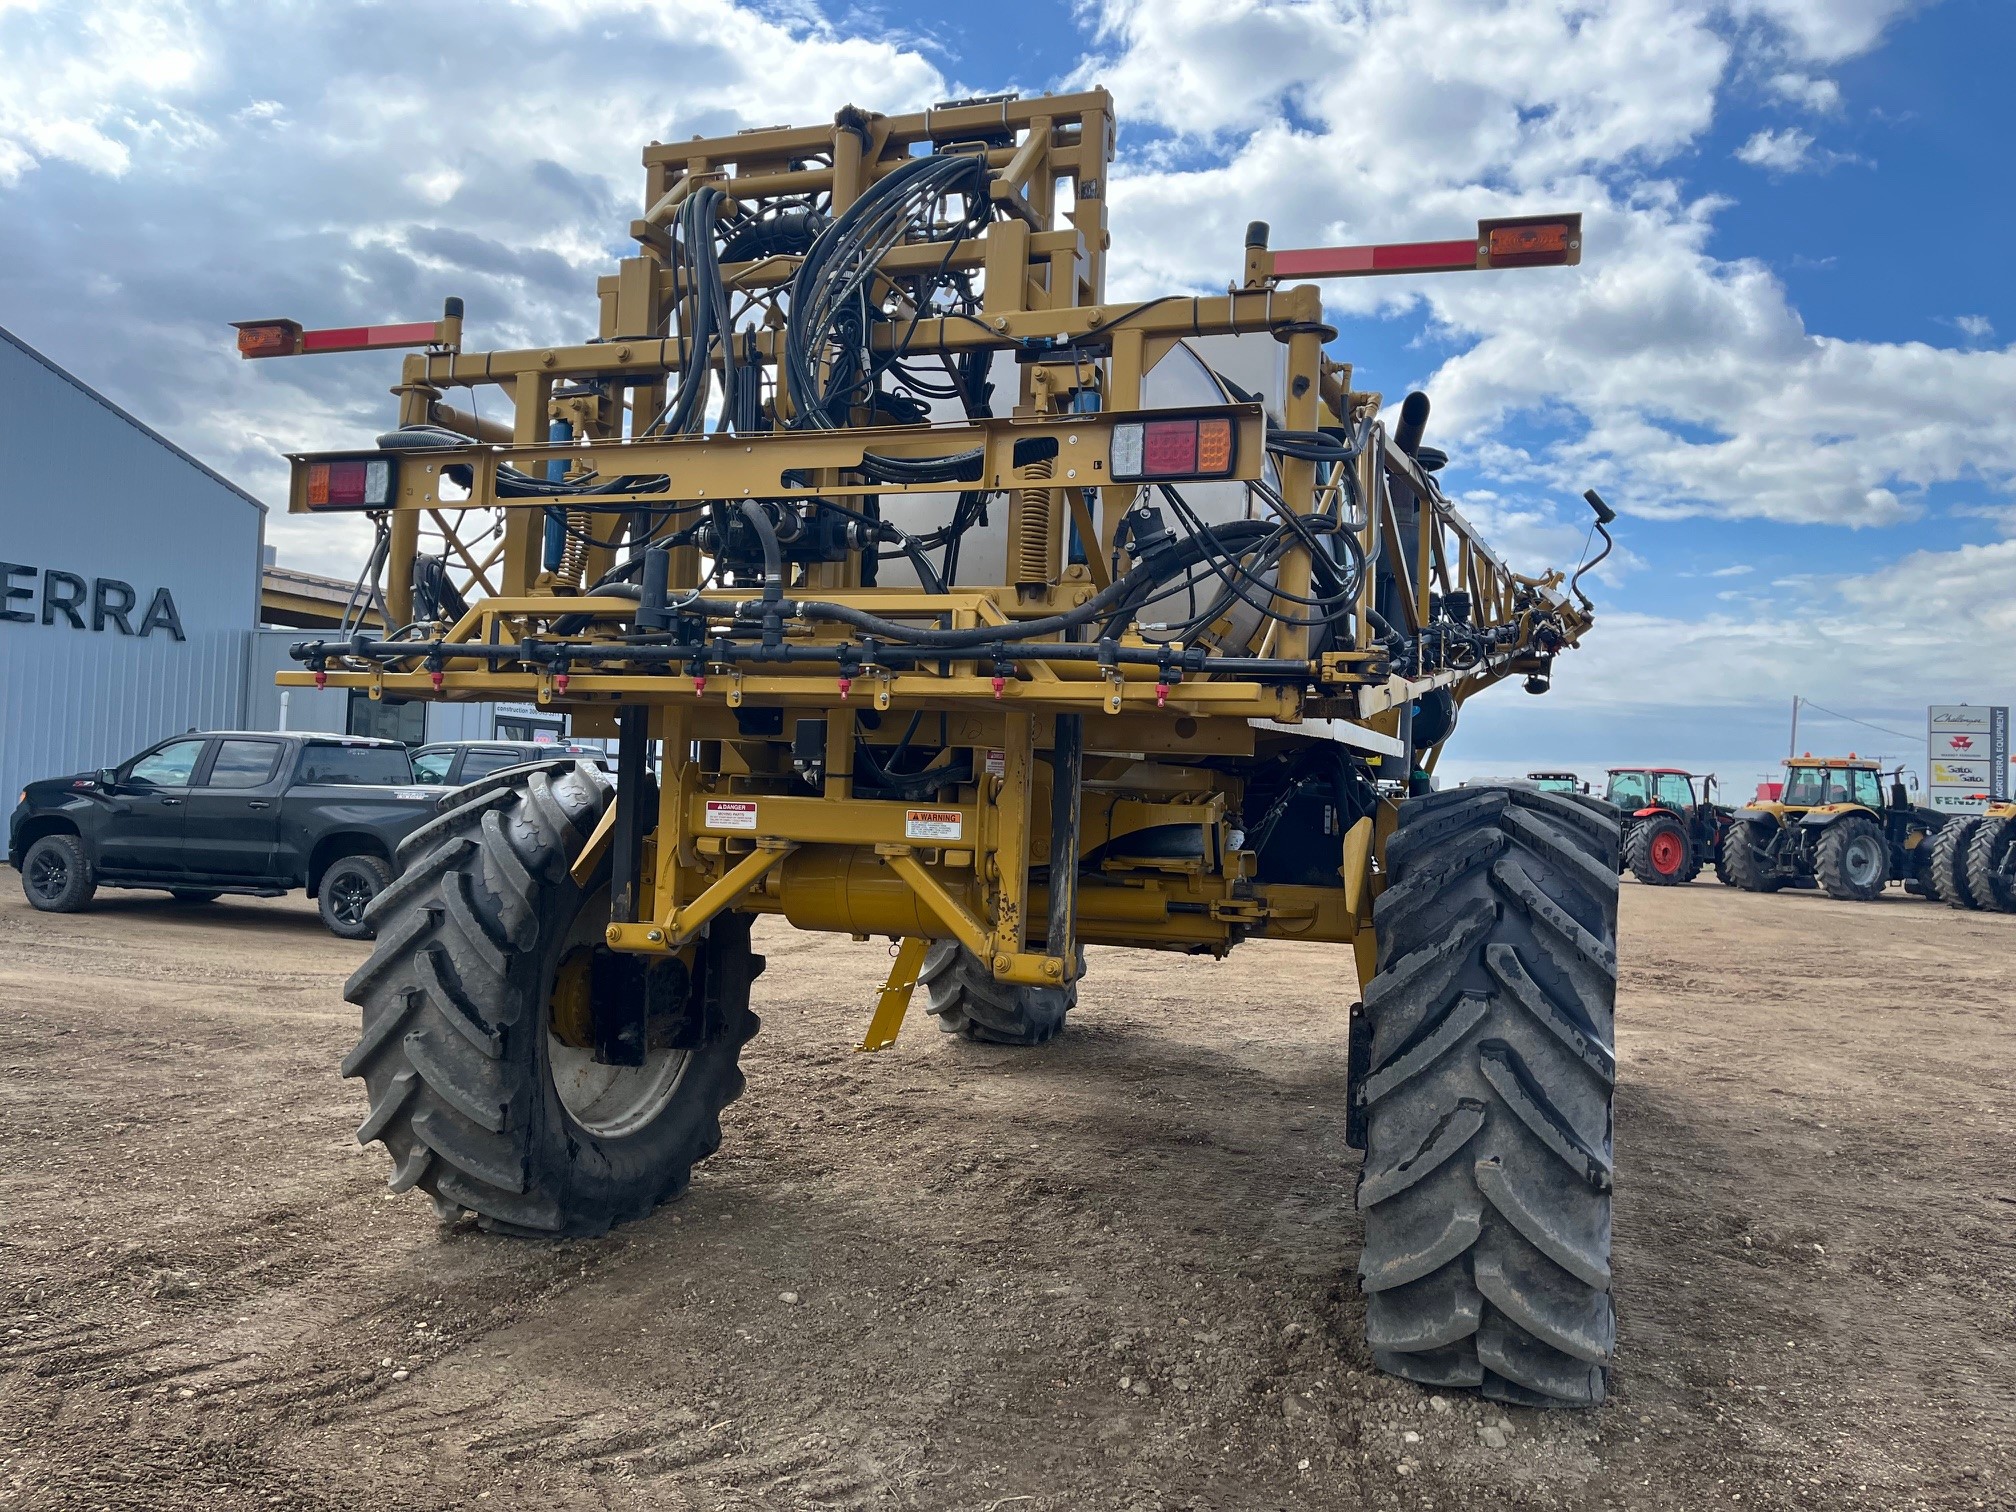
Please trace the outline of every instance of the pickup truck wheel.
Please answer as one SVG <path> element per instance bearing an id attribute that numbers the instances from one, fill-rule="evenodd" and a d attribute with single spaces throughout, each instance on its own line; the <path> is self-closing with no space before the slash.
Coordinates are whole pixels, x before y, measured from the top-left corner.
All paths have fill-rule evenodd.
<path id="1" fill-rule="evenodd" d="M 217 901 L 222 895 L 220 891 L 193 889 L 169 889 L 169 896 L 175 903 L 192 906 L 206 905 Z"/>
<path id="2" fill-rule="evenodd" d="M 96 885 L 93 869 L 79 837 L 69 834 L 52 834 L 37 840 L 24 855 L 21 875 L 24 891 L 32 906 L 41 911 L 74 912 L 83 910 L 94 896 Z"/>
<path id="3" fill-rule="evenodd" d="M 318 907 L 322 920 L 331 932 L 345 939 L 362 940 L 373 938 L 374 930 L 367 917 L 370 904 L 392 881 L 392 869 L 386 861 L 372 855 L 355 855 L 338 859 L 324 872 L 318 890 Z"/>
<path id="4" fill-rule="evenodd" d="M 345 989 L 362 1011 L 362 1036 L 341 1070 L 366 1082 L 371 1110 L 356 1134 L 361 1144 L 381 1140 L 392 1159 L 391 1190 L 426 1190 L 446 1220 L 468 1212 L 492 1232 L 543 1237 L 593 1235 L 645 1216 L 686 1189 L 692 1166 L 719 1149 L 721 1111 L 745 1089 L 739 1052 L 759 1026 L 747 1000 L 764 960 L 751 951 L 748 915 L 716 916 L 687 966 L 610 953 L 603 945 L 610 917 L 608 860 L 579 885 L 570 870 L 612 796 L 603 774 L 583 763 L 516 774 L 510 782 L 463 794 L 405 857 L 405 870 L 369 910 L 378 945 Z M 642 1045 L 612 1036 L 599 1054 L 607 1008 L 642 1006 Z M 649 984 L 652 969 L 674 973 L 675 990 L 660 995 Z"/>

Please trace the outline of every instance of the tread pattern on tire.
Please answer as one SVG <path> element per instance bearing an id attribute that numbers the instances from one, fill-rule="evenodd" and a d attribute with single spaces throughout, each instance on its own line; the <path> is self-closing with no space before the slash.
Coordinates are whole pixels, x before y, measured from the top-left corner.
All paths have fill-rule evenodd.
<path id="1" fill-rule="evenodd" d="M 1975 908 L 2016 914 L 2016 884 L 2009 867 L 2011 849 L 2016 847 L 2016 817 L 1993 816 L 1980 819 L 1968 843 L 1966 858 L 1966 889 Z"/>
<path id="2" fill-rule="evenodd" d="M 742 980 L 719 1039 L 698 1053 L 681 1082 L 690 1126 L 681 1159 L 655 1167 L 626 1187 L 606 1175 L 621 1158 L 576 1126 L 553 1129 L 552 1093 L 543 1053 L 546 1026 L 541 958 L 550 944 L 542 925 L 563 930 L 573 913 L 553 905 L 573 886 L 568 872 L 612 793 L 601 773 L 587 763 L 568 762 L 456 793 L 454 803 L 401 847 L 402 874 L 373 899 L 366 916 L 378 933 L 376 949 L 346 984 L 345 997 L 362 1008 L 362 1035 L 340 1070 L 366 1081 L 371 1109 L 356 1134 L 360 1144 L 383 1141 L 393 1162 L 390 1190 L 426 1190 L 445 1218 L 468 1209 L 488 1230 L 545 1236 L 594 1234 L 644 1215 L 685 1188 L 692 1163 L 715 1152 L 720 1143 L 719 1114 L 744 1088 L 738 1052 L 758 1027 Z M 541 1156 L 558 1137 L 570 1158 L 604 1175 L 599 1184 L 549 1180 Z M 748 918 L 729 915 L 713 926 L 738 942 L 749 979 L 761 970 L 761 958 L 746 954 Z"/>
<path id="3" fill-rule="evenodd" d="M 1523 1404 L 1596 1404 L 1604 1399 L 1615 1336 L 1609 1261 L 1619 827 L 1611 808 L 1572 796 L 1512 788 L 1466 788 L 1406 801 L 1386 850 L 1389 884 L 1375 906 L 1380 968 L 1364 993 L 1373 1036 L 1370 1070 L 1359 1092 L 1367 1117 L 1367 1149 L 1357 1197 L 1366 1230 L 1358 1277 L 1367 1301 L 1366 1335 L 1378 1367 L 1429 1386 L 1481 1388 L 1486 1397 Z"/>
<path id="4" fill-rule="evenodd" d="M 331 913 L 329 882 L 344 868 L 356 868 L 369 872 L 378 883 L 373 900 L 388 887 L 396 875 L 392 865 L 378 856 L 366 853 L 343 856 L 331 862 L 320 880 L 317 900 L 318 912 L 326 927 L 340 938 L 363 940 L 372 938 L 375 932 L 374 917 L 368 904 L 364 913 L 362 933 L 348 933 Z"/>
<path id="5" fill-rule="evenodd" d="M 1042 1045 L 1063 1031 L 1067 1014 L 1076 1005 L 1077 981 L 1060 988 L 1017 986 L 996 980 L 987 964 L 956 940 L 940 940 L 930 945 L 917 979 L 926 992 L 928 1011 L 937 1017 L 942 1030 L 977 1042 L 1024 1046 Z M 1079 961 L 1082 978 L 1083 955 Z"/>
<path id="6" fill-rule="evenodd" d="M 1657 886 L 1675 886 L 1691 883 L 1701 866 L 1684 828 L 1671 819 L 1650 819 L 1631 824 L 1624 846 L 1623 861 L 1641 884 Z M 1669 831 L 1679 835 L 1686 849 L 1687 860 L 1679 871 L 1671 875 L 1662 874 L 1654 866 L 1651 855 L 1651 844 L 1659 834 Z"/>
<path id="7" fill-rule="evenodd" d="M 1822 834 L 1815 848 L 1814 866 L 1815 878 L 1829 897 L 1844 901 L 1867 901 L 1881 896 L 1889 881 L 1889 842 L 1875 821 L 1856 815 L 1835 820 Z M 1883 868 L 1874 889 L 1867 892 L 1858 889 L 1847 876 L 1845 856 L 1849 847 L 1859 836 L 1871 836 L 1883 852 Z"/>
<path id="8" fill-rule="evenodd" d="M 95 870 L 81 837 L 73 833 L 57 832 L 42 837 L 29 846 L 23 857 L 21 876 L 24 892 L 33 907 L 44 912 L 79 912 L 89 906 L 97 889 Z M 61 849 L 67 857 L 70 879 L 60 899 L 53 902 L 42 897 L 29 886 L 30 871 L 35 853 L 45 848 Z"/>
<path id="9" fill-rule="evenodd" d="M 1723 837 L 1722 863 L 1727 875 L 1725 879 L 1741 890 L 1760 893 L 1777 892 L 1784 884 L 1784 879 L 1766 873 L 1763 853 L 1755 838 L 1762 826 L 1739 821 L 1731 824 Z"/>
<path id="10" fill-rule="evenodd" d="M 1972 909 L 1976 907 L 1968 882 L 1968 842 L 1981 822 L 1979 816 L 1956 816 L 1947 820 L 1933 835 L 1927 869 L 1930 885 L 1937 900 L 1957 909 Z"/>

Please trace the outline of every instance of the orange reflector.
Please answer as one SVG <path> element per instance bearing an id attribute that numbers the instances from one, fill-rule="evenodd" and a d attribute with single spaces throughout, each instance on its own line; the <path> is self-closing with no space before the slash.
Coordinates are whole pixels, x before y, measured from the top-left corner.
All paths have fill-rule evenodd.
<path id="1" fill-rule="evenodd" d="M 310 463 L 306 470 L 306 503 L 311 507 L 326 506 L 329 502 L 330 467 L 329 463 Z"/>
<path id="2" fill-rule="evenodd" d="M 299 327 L 289 322 L 245 323 L 238 326 L 237 349 L 242 357 L 250 358 L 295 354 L 299 337 Z"/>
<path id="3" fill-rule="evenodd" d="M 1561 264 L 1569 260 L 1570 228 L 1564 221 L 1533 224 L 1496 225 L 1488 230 L 1487 245 L 1490 264 L 1494 267 L 1507 267 Z"/>
<path id="4" fill-rule="evenodd" d="M 1231 472 L 1233 454 L 1233 427 L 1228 419 L 1207 419 L 1199 423 L 1197 437 L 1196 470 L 1207 477 Z"/>

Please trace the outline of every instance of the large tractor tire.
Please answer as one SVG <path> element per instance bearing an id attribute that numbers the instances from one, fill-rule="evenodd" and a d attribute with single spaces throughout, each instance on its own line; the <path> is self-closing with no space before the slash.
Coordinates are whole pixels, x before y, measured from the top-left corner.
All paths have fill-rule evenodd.
<path id="1" fill-rule="evenodd" d="M 1890 863 L 1889 844 L 1880 826 L 1868 818 L 1853 816 L 1835 820 L 1821 836 L 1815 850 L 1815 873 L 1820 884 L 1830 897 L 1846 901 L 1872 901 L 1881 897 L 1889 880 Z"/>
<path id="2" fill-rule="evenodd" d="M 928 1011 L 937 1017 L 942 1030 L 976 1042 L 1021 1046 L 1042 1045 L 1063 1031 L 1067 1014 L 1076 1004 L 1077 982 L 1058 988 L 1015 986 L 997 981 L 986 963 L 957 941 L 945 940 L 930 945 L 918 981 L 926 990 Z M 1082 976 L 1082 951 L 1078 962 Z"/>
<path id="3" fill-rule="evenodd" d="M 1725 886 L 1734 887 L 1738 885 L 1730 869 L 1726 852 L 1726 836 L 1731 831 L 1725 831 L 1723 841 L 1712 845 L 1712 861 L 1714 874 L 1718 882 Z"/>
<path id="4" fill-rule="evenodd" d="M 1940 901 L 1955 909 L 1972 909 L 1979 906 L 1972 896 L 1968 878 L 1969 864 L 1969 843 L 1983 821 L 1979 816 L 1956 816 L 1947 820 L 1934 834 L 1930 842 L 1930 856 L 1927 866 L 1928 881 L 1934 896 Z"/>
<path id="5" fill-rule="evenodd" d="M 1724 837 L 1721 860 L 1726 880 L 1742 890 L 1757 893 L 1774 893 L 1784 885 L 1784 879 L 1771 874 L 1767 866 L 1766 847 L 1759 836 L 1759 826 L 1740 822 L 1731 825 Z"/>
<path id="6" fill-rule="evenodd" d="M 1968 890 L 1977 907 L 2016 914 L 2016 817 L 1990 817 L 1981 820 L 1968 845 L 1966 877 Z"/>
<path id="7" fill-rule="evenodd" d="M 362 1008 L 362 1037 L 341 1068 L 366 1082 L 371 1111 L 358 1131 L 359 1142 L 383 1141 L 393 1161 L 392 1190 L 427 1190 L 444 1220 L 468 1211 L 488 1230 L 537 1236 L 592 1235 L 644 1215 L 685 1188 L 692 1165 L 719 1148 L 719 1113 L 744 1090 L 739 1050 L 758 1028 L 747 997 L 763 960 L 751 953 L 747 916 L 716 917 L 676 993 L 654 996 L 645 988 L 645 958 L 615 956 L 603 943 L 609 916 L 608 861 L 581 886 L 569 870 L 613 793 L 602 773 L 584 762 L 528 770 L 521 768 L 456 794 L 456 806 L 413 834 L 401 849 L 402 874 L 370 905 L 377 947 L 348 983 L 345 995 Z M 603 1063 L 584 1028 L 608 991 L 624 995 L 650 1004 L 634 1065 Z"/>
<path id="8" fill-rule="evenodd" d="M 1608 811 L 1572 796 L 1509 787 L 1457 790 L 1406 801 L 1385 852 L 1389 884 L 1375 907 L 1379 968 L 1364 995 L 1372 1042 L 1367 1073 L 1357 1090 L 1367 1146 L 1356 1199 L 1366 1228 L 1358 1275 L 1367 1299 L 1366 1335 L 1377 1367 L 1432 1387 L 1477 1387 L 1496 1400 L 1536 1405 L 1601 1403 L 1615 1336 L 1610 1264 L 1618 835 Z"/>
<path id="9" fill-rule="evenodd" d="M 1690 882 L 1700 869 L 1684 827 L 1670 818 L 1653 818 L 1632 825 L 1624 849 L 1624 861 L 1641 884 L 1659 886 L 1677 886 Z"/>

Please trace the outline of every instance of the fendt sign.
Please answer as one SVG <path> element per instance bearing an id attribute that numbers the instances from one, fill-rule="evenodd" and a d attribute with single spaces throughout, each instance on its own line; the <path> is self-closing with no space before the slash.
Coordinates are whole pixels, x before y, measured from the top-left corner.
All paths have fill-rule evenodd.
<path id="1" fill-rule="evenodd" d="M 1991 802 L 2006 800 L 2009 795 L 2010 773 L 2009 709 L 2005 706 L 1937 705 L 1928 707 L 1927 789 L 1929 806 L 1943 811 L 1960 813 L 1983 810 Z"/>
<path id="2" fill-rule="evenodd" d="M 147 637 L 162 629 L 177 642 L 187 640 L 172 595 L 166 586 L 155 589 L 143 613 L 135 614 L 141 598 L 133 585 L 113 577 L 86 577 L 69 571 L 0 561 L 0 621 L 48 626 L 61 622 L 73 629 L 103 633 L 109 628 L 121 635 Z"/>

